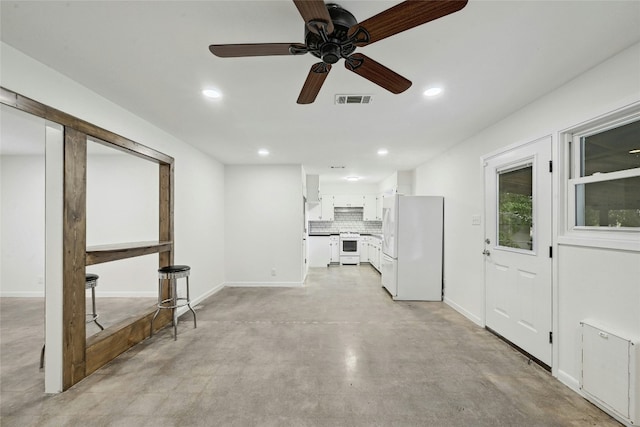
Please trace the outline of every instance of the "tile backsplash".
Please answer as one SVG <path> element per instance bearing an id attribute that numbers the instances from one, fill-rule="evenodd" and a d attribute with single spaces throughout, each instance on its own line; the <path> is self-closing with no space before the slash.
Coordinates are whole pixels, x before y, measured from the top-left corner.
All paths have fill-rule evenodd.
<path id="1" fill-rule="evenodd" d="M 334 221 L 309 221 L 309 234 L 318 233 L 338 233 L 341 231 L 349 231 L 372 234 L 380 234 L 382 227 L 382 221 L 363 221 L 363 208 L 336 207 L 334 210 Z"/>

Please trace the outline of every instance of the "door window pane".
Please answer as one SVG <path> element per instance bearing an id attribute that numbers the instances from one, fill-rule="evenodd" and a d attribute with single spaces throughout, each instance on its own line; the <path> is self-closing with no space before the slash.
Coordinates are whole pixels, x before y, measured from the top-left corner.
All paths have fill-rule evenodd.
<path id="1" fill-rule="evenodd" d="M 506 247 L 528 250 L 533 250 L 533 222 L 532 177 L 533 168 L 531 164 L 522 168 L 498 174 L 498 245 Z"/>

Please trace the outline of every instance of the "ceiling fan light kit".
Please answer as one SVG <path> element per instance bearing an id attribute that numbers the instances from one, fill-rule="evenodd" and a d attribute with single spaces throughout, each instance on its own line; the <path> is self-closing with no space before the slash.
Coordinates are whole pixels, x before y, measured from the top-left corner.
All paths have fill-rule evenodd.
<path id="1" fill-rule="evenodd" d="M 305 43 L 271 43 L 210 45 L 209 49 L 216 56 L 225 58 L 232 57 L 291 55 L 295 56 L 310 53 L 323 61 L 312 65 L 297 101 L 298 104 L 309 104 L 314 102 L 332 66 L 341 59 L 345 59 L 345 68 L 395 94 L 404 92 L 411 86 L 412 82 L 387 67 L 360 53 L 353 53 L 356 49 L 458 11 L 465 7 L 468 0 L 411 0 L 402 2 L 366 20 L 359 23 L 351 13 L 334 3 L 325 4 L 322 0 L 293 0 L 305 23 Z"/>

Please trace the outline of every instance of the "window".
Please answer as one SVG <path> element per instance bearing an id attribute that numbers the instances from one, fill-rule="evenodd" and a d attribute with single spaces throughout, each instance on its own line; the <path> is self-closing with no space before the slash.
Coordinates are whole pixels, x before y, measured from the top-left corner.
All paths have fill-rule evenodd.
<path id="1" fill-rule="evenodd" d="M 575 228 L 632 231 L 640 231 L 640 113 L 627 118 L 603 124 L 597 127 L 572 134 L 570 140 L 570 176 L 568 182 L 568 196 L 572 203 L 573 218 L 569 218 L 569 224 Z"/>
<path id="2" fill-rule="evenodd" d="M 533 247 L 533 170 L 531 163 L 511 171 L 498 172 L 498 245 L 501 246 L 532 251 Z"/>

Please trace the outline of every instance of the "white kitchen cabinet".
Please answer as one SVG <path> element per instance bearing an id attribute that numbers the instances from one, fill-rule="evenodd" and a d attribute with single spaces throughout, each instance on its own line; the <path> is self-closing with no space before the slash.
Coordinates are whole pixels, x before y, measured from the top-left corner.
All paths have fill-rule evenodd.
<path id="1" fill-rule="evenodd" d="M 322 219 L 322 207 L 321 203 L 315 202 L 317 203 L 307 203 L 307 220 L 310 221 L 321 221 Z"/>
<path id="2" fill-rule="evenodd" d="M 368 262 L 369 261 L 368 257 L 368 253 L 369 241 L 370 237 L 368 236 L 361 236 L 359 241 L 358 243 L 359 245 L 360 263 Z"/>
<path id="3" fill-rule="evenodd" d="M 362 197 L 364 201 L 363 212 L 363 221 L 372 221 L 379 220 L 377 214 L 377 197 L 374 195 L 366 195 Z"/>
<path id="4" fill-rule="evenodd" d="M 321 210 L 320 221 L 334 221 L 334 196 L 326 195 L 321 196 Z"/>
<path id="5" fill-rule="evenodd" d="M 364 195 L 334 195 L 334 207 L 364 207 Z"/>
<path id="6" fill-rule="evenodd" d="M 369 240 L 369 246 L 368 255 L 370 264 L 377 270 L 380 271 L 381 265 L 381 239 L 375 236 L 371 236 Z"/>
<path id="7" fill-rule="evenodd" d="M 330 258 L 330 262 L 333 263 L 339 263 L 340 261 L 340 247 L 339 236 L 337 235 L 333 235 L 329 237 Z"/>
<path id="8" fill-rule="evenodd" d="M 326 267 L 330 262 L 330 258 L 331 256 L 329 243 L 330 236 L 308 236 L 308 261 L 309 267 Z"/>
<path id="9" fill-rule="evenodd" d="M 377 220 L 382 221 L 383 217 L 383 196 L 382 194 L 378 194 L 376 198 L 376 214 Z"/>
<path id="10" fill-rule="evenodd" d="M 373 266 L 374 266 L 374 262 L 376 249 L 375 248 L 374 239 L 370 239 L 370 242 L 367 249 L 367 254 L 368 262 Z"/>

